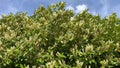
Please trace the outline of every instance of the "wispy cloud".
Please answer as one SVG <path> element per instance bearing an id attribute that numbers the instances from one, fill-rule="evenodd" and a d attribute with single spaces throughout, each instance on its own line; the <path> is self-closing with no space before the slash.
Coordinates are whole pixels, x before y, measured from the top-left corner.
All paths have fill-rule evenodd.
<path id="1" fill-rule="evenodd" d="M 108 14 L 108 8 L 109 10 L 108 0 L 103 0 L 99 1 L 101 2 L 103 6 L 101 10 L 103 16 L 109 15 Z"/>
<path id="2" fill-rule="evenodd" d="M 108 11 L 111 11 L 116 12 L 117 16 L 120 17 L 120 9 L 117 8 L 120 8 L 120 5 L 118 5 L 113 8 Z"/>
<path id="3" fill-rule="evenodd" d="M 14 13 L 18 11 L 18 9 L 12 6 L 8 6 L 10 7 L 6 10 L 13 13 Z"/>
<path id="4" fill-rule="evenodd" d="M 93 13 L 91 14 L 96 15 L 96 13 L 101 15 L 103 17 L 108 15 L 112 13 L 112 12 L 116 12 L 119 16 L 120 17 L 119 9 L 120 7 L 119 2 L 120 4 L 120 0 L 100 0 L 96 1 L 92 0 L 30 0 L 32 1 L 28 0 L 20 0 L 22 1 L 16 0 L 0 0 L 0 15 L 3 14 L 7 14 L 11 12 L 14 13 L 18 12 L 16 11 L 23 12 L 28 12 L 28 16 L 29 15 L 33 14 L 34 10 L 40 6 L 41 4 L 46 7 L 49 5 L 53 3 L 54 4 L 59 2 L 62 1 L 66 2 L 67 5 L 66 9 L 73 10 L 77 13 L 78 13 L 84 10 L 89 8 L 90 13 Z"/>
<path id="5" fill-rule="evenodd" d="M 70 5 L 65 8 L 68 10 L 75 10 L 73 9 L 75 8 Z"/>
<path id="6" fill-rule="evenodd" d="M 95 15 L 99 14 L 94 10 L 92 11 L 88 11 L 92 14 Z"/>

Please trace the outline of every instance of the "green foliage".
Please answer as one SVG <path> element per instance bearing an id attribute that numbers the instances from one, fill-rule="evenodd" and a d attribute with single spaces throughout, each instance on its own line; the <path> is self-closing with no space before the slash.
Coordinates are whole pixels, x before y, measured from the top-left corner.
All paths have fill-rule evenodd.
<path id="1" fill-rule="evenodd" d="M 120 67 L 120 20 L 115 13 L 102 19 L 101 19 L 99 15 L 95 16 L 91 14 L 86 10 L 78 14 L 75 14 L 74 11 L 70 10 L 65 10 L 65 4 L 64 2 L 60 2 L 60 3 L 48 6 L 48 8 L 46 8 L 42 6 L 37 9 L 32 16 L 27 16 L 26 13 L 22 13 L 10 14 L 6 16 L 3 15 L 1 19 L 0 20 L 0 68 L 33 68 L 37 67 L 44 68 L 72 68 L 70 67 L 79 68 L 84 68 L 88 67 L 93 68 L 111 68 Z"/>

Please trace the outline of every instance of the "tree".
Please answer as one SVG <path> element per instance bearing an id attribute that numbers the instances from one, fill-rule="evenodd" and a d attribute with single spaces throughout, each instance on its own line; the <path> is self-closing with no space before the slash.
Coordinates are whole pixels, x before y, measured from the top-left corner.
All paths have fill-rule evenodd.
<path id="1" fill-rule="evenodd" d="M 84 68 L 86 67 L 97 68 L 102 67 L 100 68 L 109 67 L 120 67 L 120 38 L 120 23 L 119 25 L 120 20 L 115 13 L 111 14 L 111 15 L 104 18 L 103 19 L 98 15 L 95 16 L 91 14 L 86 10 L 80 13 L 76 14 L 71 10 L 66 10 L 65 8 L 65 4 L 64 2 L 60 2 L 60 3 L 48 6 L 47 8 L 41 6 L 36 10 L 32 16 L 28 16 L 26 15 L 28 14 L 19 12 L 21 13 L 12 14 L 12 13 L 6 16 L 2 16 L 0 20 L 0 67 L 6 67 L 10 68 L 17 67 L 23 68 L 36 66 L 37 67 L 47 67 L 49 68 L 60 67 L 64 68 L 69 67 L 80 67 Z"/>

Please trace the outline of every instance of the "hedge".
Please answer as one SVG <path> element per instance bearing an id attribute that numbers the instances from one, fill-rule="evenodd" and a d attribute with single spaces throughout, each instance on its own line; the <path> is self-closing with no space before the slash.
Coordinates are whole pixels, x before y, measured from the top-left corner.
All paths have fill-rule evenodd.
<path id="1" fill-rule="evenodd" d="M 79 13 L 74 13 L 74 11 L 72 10 L 66 10 L 65 7 L 66 4 L 63 2 L 59 2 L 59 3 L 51 5 L 46 8 L 44 6 L 40 6 L 39 8 L 34 11 L 33 15 L 29 16 L 24 12 L 19 12 L 15 14 L 11 13 L 7 15 L 3 15 L 1 19 L 0 20 L 0 68 L 115 68 L 120 67 L 120 18 L 117 17 L 116 13 L 114 13 L 110 15 L 103 18 L 102 18 L 98 15 L 93 15 L 88 12 L 88 10 L 83 11 Z"/>

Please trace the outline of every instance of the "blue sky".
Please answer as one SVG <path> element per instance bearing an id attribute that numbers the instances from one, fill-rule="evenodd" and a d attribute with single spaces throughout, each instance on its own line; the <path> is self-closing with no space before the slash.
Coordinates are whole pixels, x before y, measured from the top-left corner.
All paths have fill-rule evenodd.
<path id="1" fill-rule="evenodd" d="M 45 6 L 46 7 L 51 4 L 54 4 L 59 2 L 62 1 L 66 2 L 67 6 L 66 4 L 66 9 L 71 9 L 75 11 L 77 13 L 82 11 L 86 9 L 89 9 L 89 12 L 93 14 L 93 15 L 100 14 L 102 17 L 107 16 L 114 12 L 116 12 L 119 18 L 120 16 L 120 0 L 0 0 L 0 16 L 3 14 L 7 14 L 11 12 L 13 13 L 20 12 L 27 12 L 29 16 L 30 15 L 33 14 L 34 10 L 36 9 L 41 5 Z"/>

